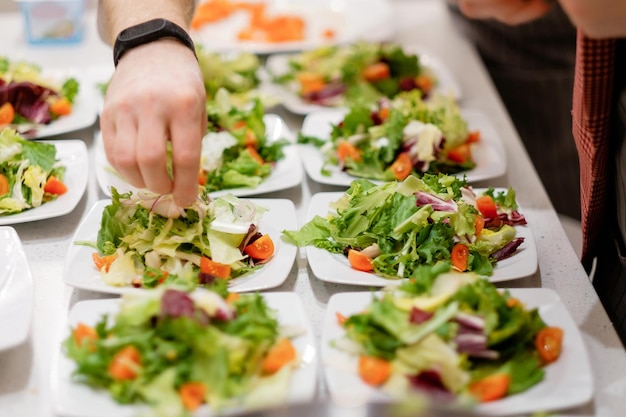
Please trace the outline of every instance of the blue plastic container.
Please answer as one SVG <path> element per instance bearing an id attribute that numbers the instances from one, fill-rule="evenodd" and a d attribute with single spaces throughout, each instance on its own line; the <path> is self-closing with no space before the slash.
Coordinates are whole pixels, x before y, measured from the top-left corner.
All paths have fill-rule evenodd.
<path id="1" fill-rule="evenodd" d="M 24 31 L 27 42 L 31 44 L 48 44 L 55 45 L 59 44 L 76 43 L 82 41 L 84 33 L 85 0 L 17 0 L 24 19 Z"/>

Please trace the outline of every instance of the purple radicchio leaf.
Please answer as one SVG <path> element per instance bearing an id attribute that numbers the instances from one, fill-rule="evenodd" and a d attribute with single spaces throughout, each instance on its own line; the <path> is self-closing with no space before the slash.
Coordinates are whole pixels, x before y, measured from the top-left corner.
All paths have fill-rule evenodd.
<path id="1" fill-rule="evenodd" d="M 499 250 L 491 254 L 490 257 L 498 261 L 506 258 L 512 255 L 521 244 L 523 243 L 524 239 L 523 237 L 519 237 L 514 239 Z"/>
<path id="2" fill-rule="evenodd" d="M 419 207 L 430 204 L 436 212 L 437 211 L 456 212 L 458 209 L 457 203 L 452 200 L 447 201 L 433 195 L 429 193 L 421 191 L 418 191 L 414 194 L 417 196 L 416 205 Z"/>

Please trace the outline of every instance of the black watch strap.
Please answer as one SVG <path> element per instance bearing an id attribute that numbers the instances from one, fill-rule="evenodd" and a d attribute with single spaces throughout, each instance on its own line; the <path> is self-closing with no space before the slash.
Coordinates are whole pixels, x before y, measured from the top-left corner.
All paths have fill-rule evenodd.
<path id="1" fill-rule="evenodd" d="M 148 21 L 126 28 L 120 32 L 115 41 L 113 51 L 114 65 L 117 66 L 120 59 L 127 51 L 135 47 L 163 38 L 173 38 L 179 41 L 193 51 L 195 56 L 195 47 L 193 41 L 187 32 L 182 28 L 176 24 L 168 20 L 159 18 Z"/>

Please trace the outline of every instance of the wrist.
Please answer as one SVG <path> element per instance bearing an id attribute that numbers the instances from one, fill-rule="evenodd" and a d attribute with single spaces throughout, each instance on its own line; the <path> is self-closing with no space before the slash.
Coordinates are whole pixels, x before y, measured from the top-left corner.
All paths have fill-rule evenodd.
<path id="1" fill-rule="evenodd" d="M 195 53 L 195 46 L 190 36 L 182 27 L 171 21 L 164 19 L 153 19 L 129 27 L 121 31 L 118 35 L 114 44 L 113 53 L 114 65 L 117 66 L 118 62 L 128 51 L 146 44 L 165 39 L 170 39 L 175 41 L 186 47 L 197 57 Z"/>

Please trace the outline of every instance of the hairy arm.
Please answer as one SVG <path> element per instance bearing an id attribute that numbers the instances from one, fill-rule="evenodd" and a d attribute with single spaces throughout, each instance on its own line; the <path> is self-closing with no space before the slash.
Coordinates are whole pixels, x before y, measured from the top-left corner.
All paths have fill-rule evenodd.
<path id="1" fill-rule="evenodd" d="M 184 28 L 188 29 L 194 10 L 195 0 L 98 0 L 98 10 L 97 17 L 99 35 L 107 44 L 112 45 L 118 33 L 130 26 L 156 18 L 165 18 L 175 23 Z"/>

